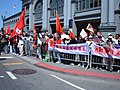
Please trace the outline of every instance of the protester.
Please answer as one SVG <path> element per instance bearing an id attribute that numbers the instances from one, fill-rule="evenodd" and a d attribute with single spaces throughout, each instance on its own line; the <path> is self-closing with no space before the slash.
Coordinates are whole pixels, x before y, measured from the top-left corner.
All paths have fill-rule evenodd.
<path id="1" fill-rule="evenodd" d="M 86 41 L 84 37 L 83 39 L 81 35 L 77 38 L 77 42 L 78 44 L 82 43 L 86 43 Z"/>
<path id="2" fill-rule="evenodd" d="M 47 52 L 47 45 L 45 37 L 45 35 L 46 34 L 42 33 L 42 39 L 41 37 L 42 44 L 41 49 L 42 53 L 41 51 L 42 57 L 44 59 Z"/>
<path id="3" fill-rule="evenodd" d="M 25 49 L 23 49 L 24 43 L 21 37 L 20 36 L 18 43 L 19 53 L 22 57 L 24 52 L 23 50 Z"/>
<path id="4" fill-rule="evenodd" d="M 27 38 L 28 45 L 27 49 L 28 47 L 27 51 L 28 49 L 28 55 L 30 55 L 31 56 L 33 52 L 33 39 L 32 35 L 29 34 Z"/>
<path id="5" fill-rule="evenodd" d="M 41 59 L 42 59 L 41 53 L 41 49 L 42 41 L 41 42 L 40 37 L 38 33 L 37 40 L 37 54 L 40 60 Z"/>
<path id="6" fill-rule="evenodd" d="M 2 44 L 1 39 L 2 41 L 2 36 L 0 32 L 0 56 L 1 54 L 2 48 Z"/>
<path id="7" fill-rule="evenodd" d="M 114 46 L 113 38 L 112 35 L 109 35 L 106 42 L 107 46 L 106 48 L 105 46 L 106 53 L 107 51 L 108 57 L 106 59 L 108 66 L 107 64 L 107 69 L 108 71 L 112 71 L 113 69 L 112 64 L 113 66 L 113 59 L 111 55 L 109 54 L 113 48 Z"/>
<path id="8" fill-rule="evenodd" d="M 23 38 L 22 36 L 24 44 L 24 55 L 28 55 L 28 40 L 27 42 L 28 38 L 27 34 L 28 35 L 26 32 L 24 36 L 23 34 Z"/>
<path id="9" fill-rule="evenodd" d="M 60 54 L 58 51 L 53 51 L 54 60 L 56 60 L 53 62 L 60 63 L 61 63 Z M 58 35 L 56 34 L 54 38 L 54 45 L 59 44 L 61 44 L 62 41 L 60 35 Z M 56 59 L 56 57 L 57 57 L 57 58 Z M 57 61 L 57 59 L 58 59 L 58 60 Z"/>

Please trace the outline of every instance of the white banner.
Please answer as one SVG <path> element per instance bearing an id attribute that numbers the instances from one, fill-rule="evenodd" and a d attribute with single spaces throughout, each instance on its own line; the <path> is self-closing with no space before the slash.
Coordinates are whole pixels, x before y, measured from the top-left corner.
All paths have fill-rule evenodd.
<path id="1" fill-rule="evenodd" d="M 113 49 L 109 47 L 104 47 L 92 44 L 91 53 L 93 55 L 94 55 L 102 57 L 113 58 L 120 59 L 120 49 L 113 48 Z"/>
<path id="2" fill-rule="evenodd" d="M 74 54 L 78 54 L 87 55 L 89 54 L 89 48 L 87 47 L 89 47 L 87 43 L 82 43 L 84 44 L 72 44 L 68 45 L 62 44 L 57 44 L 53 47 L 49 47 L 51 46 L 49 44 L 48 50 L 51 51 L 52 50 L 64 53 Z"/>

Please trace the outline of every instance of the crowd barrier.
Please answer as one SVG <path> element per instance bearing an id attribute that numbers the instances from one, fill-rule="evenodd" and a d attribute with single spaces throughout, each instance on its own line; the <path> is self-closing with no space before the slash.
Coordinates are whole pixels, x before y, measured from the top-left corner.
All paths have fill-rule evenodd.
<path id="1" fill-rule="evenodd" d="M 80 63 L 81 66 L 85 66 L 87 70 L 88 67 L 93 68 L 102 68 L 106 69 L 109 63 L 110 63 L 114 70 L 119 70 L 120 68 L 120 49 L 111 48 L 107 47 L 104 47 L 92 44 L 90 49 L 90 47 L 89 47 L 87 43 L 83 43 L 85 44 L 72 44 L 70 45 L 58 44 L 53 47 L 52 48 L 49 44 L 48 47 L 48 49 L 50 54 L 50 58 L 51 60 L 56 59 L 58 58 L 56 54 L 56 56 L 52 54 L 54 53 L 52 52 L 59 53 L 60 57 L 60 59 L 64 61 L 68 61 L 68 63 L 72 62 L 77 63 L 75 62 Z"/>
<path id="2" fill-rule="evenodd" d="M 87 43 L 82 43 L 84 44 L 72 44 L 68 45 L 62 44 L 57 44 L 54 46 L 52 46 L 48 45 L 49 57 L 49 61 L 51 61 L 56 62 L 58 58 L 57 54 L 59 53 L 60 58 L 62 62 L 69 63 L 69 64 L 72 63 L 78 64 L 82 66 L 86 67 L 86 70 L 88 67 L 93 68 L 99 68 L 106 69 L 108 65 L 109 61 L 110 60 L 106 58 L 110 58 L 113 60 L 109 63 L 111 63 L 111 65 L 115 71 L 120 70 L 120 49 L 111 48 L 107 47 L 104 47 L 92 44 L 90 49 Z M 31 51 L 33 55 L 37 56 L 37 51 L 32 49 Z M 46 56 L 43 52 L 42 55 L 44 57 Z M 41 51 L 44 51 L 43 47 Z"/>

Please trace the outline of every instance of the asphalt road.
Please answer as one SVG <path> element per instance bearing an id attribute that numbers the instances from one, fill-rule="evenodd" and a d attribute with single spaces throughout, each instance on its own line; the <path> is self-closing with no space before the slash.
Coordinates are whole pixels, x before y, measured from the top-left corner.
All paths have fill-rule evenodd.
<path id="1" fill-rule="evenodd" d="M 55 72 L 47 70 L 34 66 L 34 65 L 27 62 L 13 55 L 8 56 L 10 55 L 4 56 L 3 54 L 4 58 L 0 58 L 0 90 L 120 90 L 120 80 L 108 79 L 103 79 L 95 77 L 77 76 L 67 75 L 67 74 Z"/>

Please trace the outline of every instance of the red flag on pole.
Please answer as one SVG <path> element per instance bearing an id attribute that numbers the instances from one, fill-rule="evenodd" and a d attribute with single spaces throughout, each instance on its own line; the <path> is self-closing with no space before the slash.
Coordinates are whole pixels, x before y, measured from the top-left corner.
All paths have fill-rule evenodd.
<path id="1" fill-rule="evenodd" d="M 4 33 L 5 35 L 9 33 L 8 32 L 7 29 L 4 29 Z"/>
<path id="2" fill-rule="evenodd" d="M 11 30 L 9 25 L 8 28 L 8 34 L 11 34 Z"/>
<path id="3" fill-rule="evenodd" d="M 75 39 L 76 38 L 74 34 L 73 35 L 72 31 L 70 31 L 69 34 L 72 39 Z"/>
<path id="4" fill-rule="evenodd" d="M 11 33 L 10 38 L 14 38 L 13 37 L 22 33 L 22 30 L 25 24 L 24 23 L 25 10 L 23 10 L 21 15 L 20 16 L 19 20 L 15 26 L 13 32 Z"/>
<path id="5" fill-rule="evenodd" d="M 33 40 L 33 44 L 35 50 L 37 47 L 37 38 L 36 27 L 34 23 L 34 30 L 33 35 L 34 33 Z"/>
<path id="6" fill-rule="evenodd" d="M 58 12 L 56 10 L 56 32 L 61 35 L 63 32 L 60 22 L 59 15 L 58 17 Z"/>
<path id="7" fill-rule="evenodd" d="M 34 23 L 34 37 L 35 41 L 37 38 L 36 27 Z"/>

